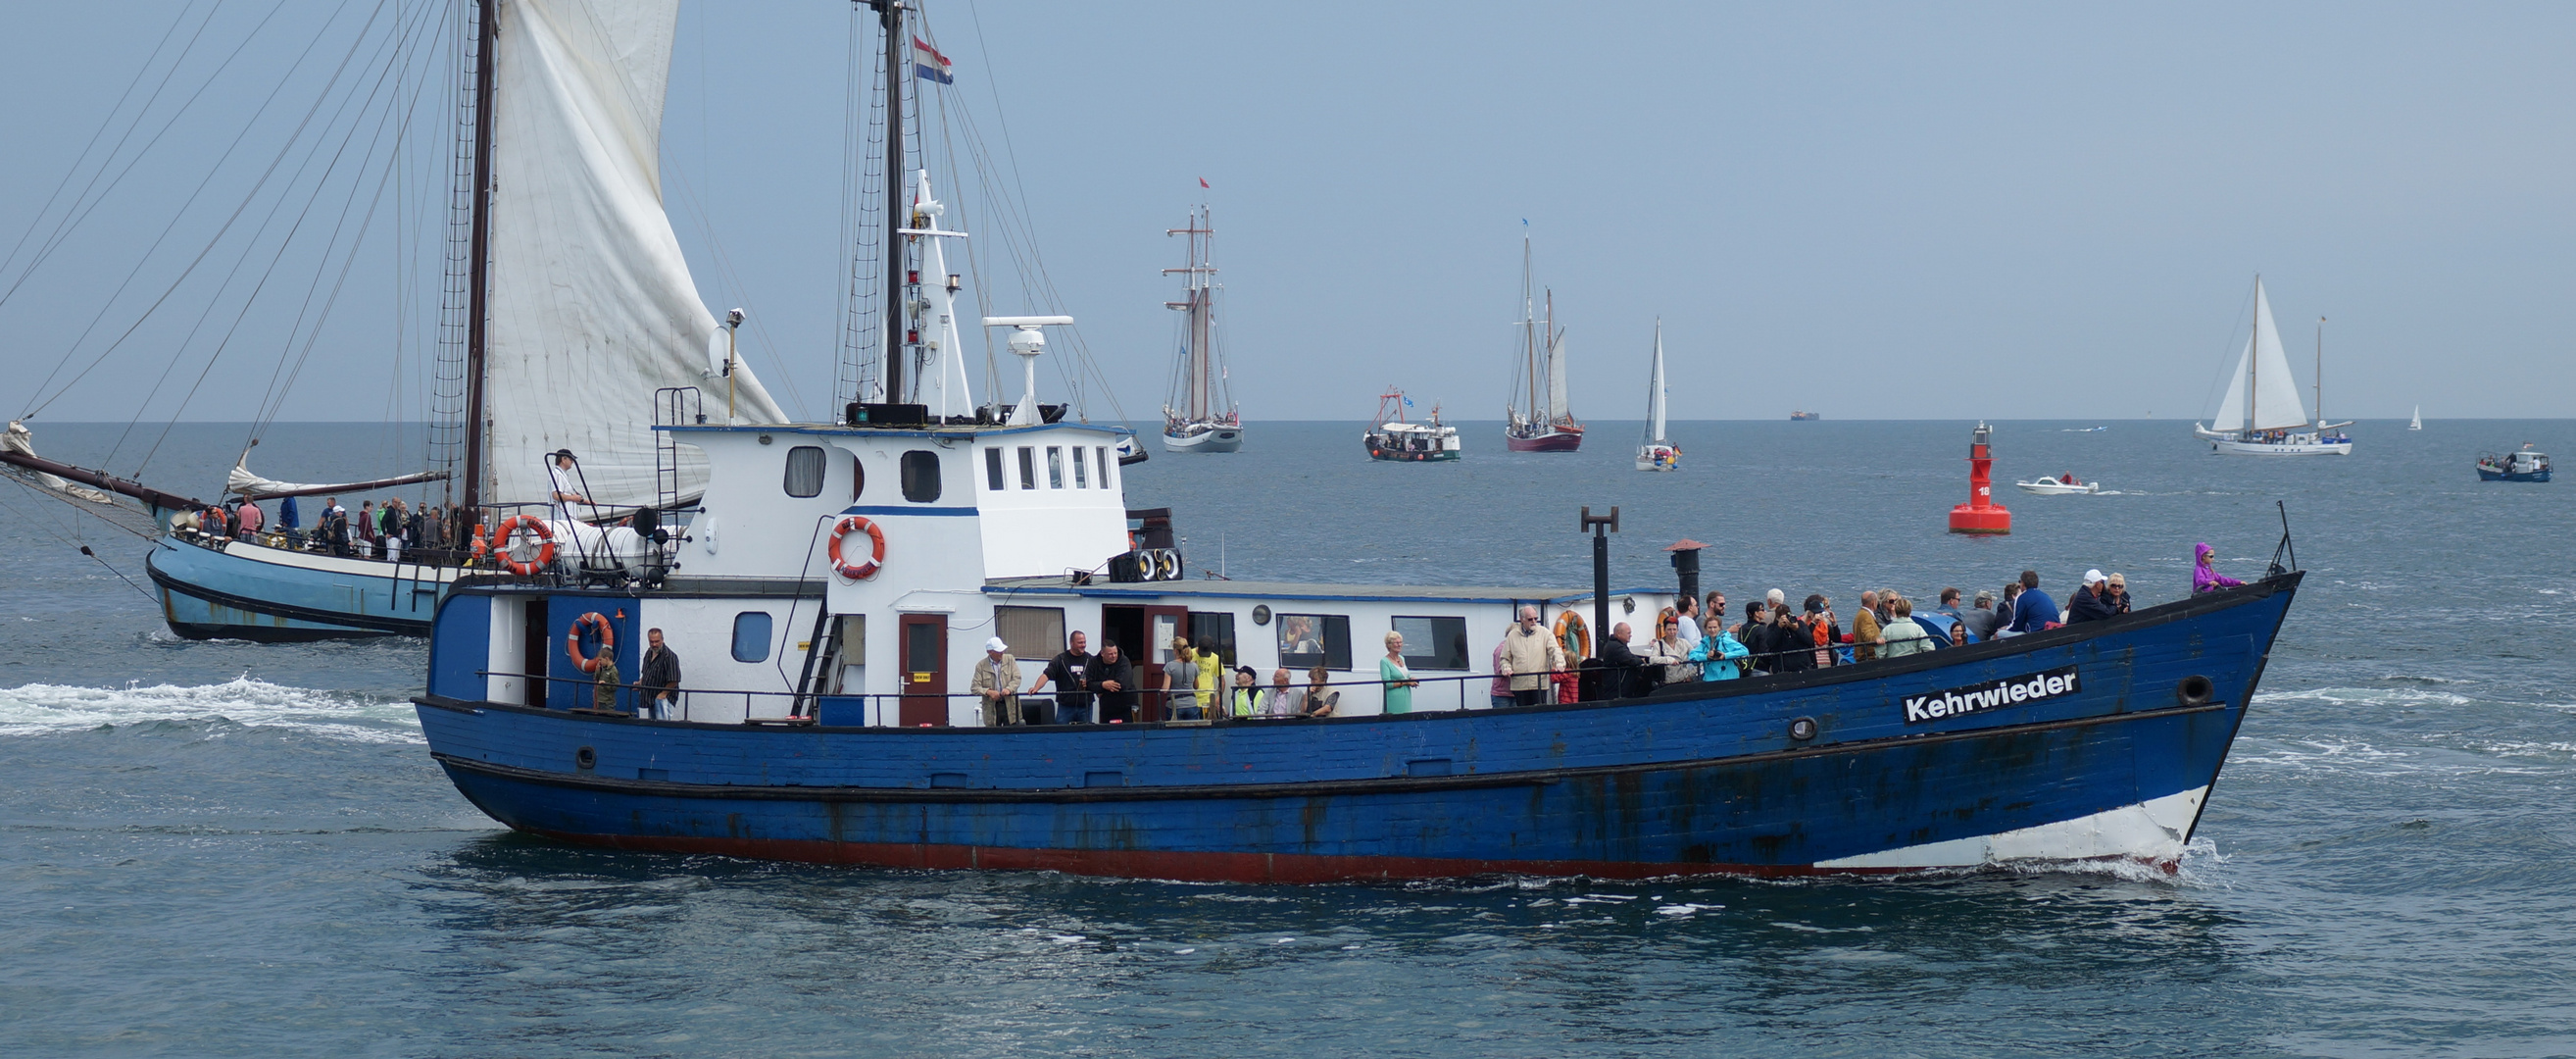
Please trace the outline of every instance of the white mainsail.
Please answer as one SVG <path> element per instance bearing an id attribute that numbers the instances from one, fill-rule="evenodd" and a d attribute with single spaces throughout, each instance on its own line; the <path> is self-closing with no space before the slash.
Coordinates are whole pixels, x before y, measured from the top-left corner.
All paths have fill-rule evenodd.
<path id="1" fill-rule="evenodd" d="M 2212 429 L 2221 431 L 2285 429 L 2309 426 L 2307 414 L 2300 397 L 2263 288 L 2257 278 L 2255 327 L 2243 356 L 2234 369 L 2226 396 L 2211 423 Z M 2247 423 L 2247 386 L 2250 372 L 2254 387 L 2252 413 L 2255 421 Z"/>
<path id="2" fill-rule="evenodd" d="M 713 421 L 726 414 L 726 381 L 707 359 L 718 325 L 701 300 L 663 206 L 658 168 L 660 134 L 679 0 L 508 0 L 502 3 L 496 52 L 487 339 L 485 497 L 502 503 L 544 500 L 551 490 L 542 455 L 563 447 L 577 454 L 591 501 L 612 507 L 656 502 L 655 390 L 697 386 Z M 731 381 L 735 420 L 780 423 L 787 417 L 747 367 L 736 365 Z M 688 497 L 704 489 L 707 465 L 693 448 L 680 448 L 680 494 Z"/>
<path id="3" fill-rule="evenodd" d="M 1646 440 L 1649 445 L 1667 441 L 1665 361 L 1659 318 L 1656 325 L 1650 380 L 1648 408 L 1648 436 Z"/>
<path id="4" fill-rule="evenodd" d="M 1560 329 L 1551 336 L 1546 353 L 1546 366 L 1548 393 L 1543 423 L 1556 423 L 1565 420 L 1569 414 L 1567 369 L 1564 344 L 1564 332 Z"/>

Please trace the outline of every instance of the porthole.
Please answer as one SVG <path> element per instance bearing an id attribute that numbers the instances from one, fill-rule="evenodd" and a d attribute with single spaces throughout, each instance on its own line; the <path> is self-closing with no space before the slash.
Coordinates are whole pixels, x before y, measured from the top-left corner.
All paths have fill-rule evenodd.
<path id="1" fill-rule="evenodd" d="M 2176 690 L 2177 701 L 2186 706 L 2197 706 L 2206 704 L 2213 699 L 2215 690 L 2213 682 L 2206 675 L 2194 674 L 2184 678 L 2178 684 Z"/>
<path id="2" fill-rule="evenodd" d="M 1789 734 L 1792 740 L 1801 742 L 1812 740 L 1818 733 L 1817 721 L 1809 717 L 1800 717 L 1790 721 Z"/>

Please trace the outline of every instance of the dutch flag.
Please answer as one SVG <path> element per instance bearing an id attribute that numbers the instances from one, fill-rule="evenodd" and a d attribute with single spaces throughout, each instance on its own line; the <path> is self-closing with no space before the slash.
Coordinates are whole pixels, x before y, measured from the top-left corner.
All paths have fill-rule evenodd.
<path id="1" fill-rule="evenodd" d="M 916 76 L 943 84 L 952 84 L 951 65 L 947 58 L 917 36 L 912 39 L 915 50 Z"/>

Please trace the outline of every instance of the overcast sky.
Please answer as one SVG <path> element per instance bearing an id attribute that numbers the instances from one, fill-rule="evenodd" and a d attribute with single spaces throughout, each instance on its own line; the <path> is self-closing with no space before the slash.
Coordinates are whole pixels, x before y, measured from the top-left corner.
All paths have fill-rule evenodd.
<path id="1" fill-rule="evenodd" d="M 1573 403 L 1589 419 L 1637 419 L 1654 319 L 1664 319 L 1676 418 L 2206 418 L 2241 341 L 2252 278 L 2262 273 L 2289 346 L 2307 355 L 2327 316 L 2325 410 L 2336 417 L 2566 416 L 2575 363 L 2576 6 L 926 3 L 986 150 L 1015 160 L 1018 191 L 1063 304 L 1131 418 L 1165 399 L 1178 258 L 1165 232 L 1204 194 L 1215 208 L 1236 394 L 1248 419 L 1363 419 L 1385 384 L 1463 418 L 1497 418 L 1511 379 L 1523 219 L 1575 363 Z M 830 0 L 684 4 L 665 128 L 665 198 L 709 304 L 759 320 L 754 363 L 789 402 L 825 415 L 847 248 L 839 246 L 847 6 Z M 11 411 L 52 371 L 322 18 L 376 5 L 227 0 L 207 43 L 251 41 L 205 96 L 0 310 Z M 14 244 L 163 34 L 213 3 L 20 4 L 0 45 L 0 247 Z M 283 419 L 415 418 L 436 293 L 398 312 L 390 235 L 370 235 Z M 283 338 L 245 339 L 200 381 L 201 356 L 153 392 L 150 414 L 245 419 L 273 391 Z M 185 329 L 149 330 L 48 407 L 48 419 L 129 419 Z M 430 178 L 372 230 L 436 247 Z M 977 177 L 937 172 L 973 226 Z M 991 307 L 1035 309 L 997 264 Z M 186 260 L 166 247 L 137 288 L 150 294 Z M 140 315 L 131 292 L 96 326 L 112 333 Z"/>

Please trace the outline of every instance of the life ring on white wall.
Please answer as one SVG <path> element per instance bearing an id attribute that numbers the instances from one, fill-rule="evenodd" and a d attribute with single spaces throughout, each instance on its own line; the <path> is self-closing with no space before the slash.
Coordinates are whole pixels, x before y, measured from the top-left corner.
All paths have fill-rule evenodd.
<path id="1" fill-rule="evenodd" d="M 855 581 L 869 580 L 881 570 L 886 552 L 886 544 L 883 530 L 864 516 L 851 515 L 843 518 L 837 523 L 828 545 L 828 554 L 833 567 L 840 576 Z M 864 532 L 870 541 L 869 555 L 864 561 L 854 563 L 844 558 L 844 541 L 851 533 Z"/>

